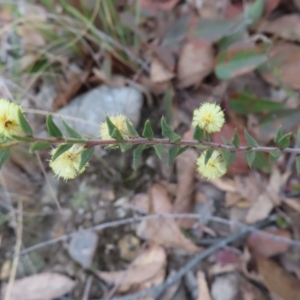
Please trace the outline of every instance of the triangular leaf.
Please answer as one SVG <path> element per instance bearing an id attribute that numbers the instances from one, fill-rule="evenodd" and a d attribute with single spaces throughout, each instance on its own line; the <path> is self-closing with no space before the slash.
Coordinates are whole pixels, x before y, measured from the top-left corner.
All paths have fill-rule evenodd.
<path id="1" fill-rule="evenodd" d="M 18 109 L 18 117 L 20 125 L 22 129 L 25 134 L 31 136 L 33 133 L 32 129 L 25 117 L 22 111 L 20 110 L 22 109 Z"/>
<path id="2" fill-rule="evenodd" d="M 152 139 L 154 136 L 153 130 L 152 130 L 150 121 L 148 119 L 145 123 L 143 130 L 142 136 L 149 139 Z"/>
<path id="3" fill-rule="evenodd" d="M 138 145 L 136 149 L 133 152 L 133 166 L 134 170 L 136 170 L 138 166 L 140 158 L 141 158 L 142 153 L 144 149 L 144 145 Z"/>
<path id="4" fill-rule="evenodd" d="M 52 158 L 52 162 L 53 161 L 56 159 L 62 154 L 68 150 L 74 145 L 71 144 L 63 144 L 59 146 L 56 151 Z"/>
<path id="5" fill-rule="evenodd" d="M 116 128 L 115 128 L 112 133 L 111 136 L 112 138 L 120 142 L 123 142 L 124 140 L 124 139 L 120 131 Z"/>
<path id="6" fill-rule="evenodd" d="M 193 134 L 193 139 L 194 139 L 200 142 L 203 141 L 204 137 L 204 132 L 199 126 L 198 124 L 195 128 L 194 135 Z"/>
<path id="7" fill-rule="evenodd" d="M 239 147 L 240 143 L 240 141 L 237 129 L 235 127 L 234 134 L 234 135 L 232 143 L 235 147 Z"/>
<path id="8" fill-rule="evenodd" d="M 257 147 L 258 145 L 257 141 L 250 135 L 246 129 L 245 128 L 244 133 L 247 143 L 247 145 L 253 147 Z"/>
<path id="9" fill-rule="evenodd" d="M 219 149 L 220 152 L 223 158 L 226 163 L 226 166 L 227 168 L 232 164 L 236 157 L 236 152 L 231 152 L 227 149 Z"/>
<path id="10" fill-rule="evenodd" d="M 62 120 L 62 123 L 65 129 L 68 136 L 72 138 L 79 139 L 81 139 L 81 135 L 76 131 L 69 126 L 66 122 Z"/>
<path id="11" fill-rule="evenodd" d="M 119 129 L 113 124 L 108 116 L 106 116 L 106 122 L 108 126 L 109 132 L 109 136 L 110 134 L 111 138 L 123 143 L 124 139 Z"/>
<path id="12" fill-rule="evenodd" d="M 94 152 L 94 147 L 90 147 L 92 148 L 89 148 L 85 150 L 81 153 L 81 159 L 79 167 L 79 171 L 84 167 L 91 158 L 93 156 Z"/>
<path id="13" fill-rule="evenodd" d="M 121 150 L 123 153 L 127 151 L 131 148 L 132 148 L 133 144 L 131 143 L 120 143 L 119 145 Z"/>
<path id="14" fill-rule="evenodd" d="M 187 150 L 188 148 L 189 150 L 189 146 L 183 146 L 185 147 L 181 147 L 178 151 L 177 156 L 181 154 Z"/>
<path id="15" fill-rule="evenodd" d="M 206 151 L 204 163 L 206 165 L 214 151 L 214 149 L 209 149 Z"/>
<path id="16" fill-rule="evenodd" d="M 43 150 L 47 149 L 51 147 L 51 143 L 47 142 L 39 141 L 35 141 L 37 142 L 34 142 L 31 146 L 29 150 L 30 153 L 34 153 L 32 152 L 39 150 Z"/>
<path id="17" fill-rule="evenodd" d="M 256 152 L 254 151 L 248 151 L 250 152 L 245 152 L 245 157 L 247 162 L 250 167 L 251 169 L 252 167 L 252 165 L 256 155 Z"/>
<path id="18" fill-rule="evenodd" d="M 19 141 L 28 142 L 32 142 L 32 138 L 24 136 L 19 136 L 13 135 L 12 138 Z"/>
<path id="19" fill-rule="evenodd" d="M 249 7 L 246 10 L 246 18 L 249 19 L 248 22 L 252 25 L 258 22 L 260 19 L 263 13 L 265 5 L 265 1 L 263 0 L 255 0 L 253 4 Z"/>
<path id="20" fill-rule="evenodd" d="M 0 170 L 1 168 L 6 160 L 7 160 L 10 154 L 10 150 L 11 149 L 8 148 L 0 150 Z"/>
<path id="21" fill-rule="evenodd" d="M 283 134 L 282 130 L 282 126 L 280 126 L 277 130 L 275 137 L 274 142 L 277 144 L 280 139 L 282 138 Z"/>
<path id="22" fill-rule="evenodd" d="M 277 145 L 281 147 L 282 148 L 287 148 L 290 144 L 291 133 L 287 133 L 278 140 Z"/>
<path id="23" fill-rule="evenodd" d="M 126 125 L 129 132 L 132 136 L 133 137 L 139 137 L 139 134 L 138 133 L 132 124 L 127 118 L 126 120 Z"/>
<path id="24" fill-rule="evenodd" d="M 167 123 L 164 117 L 162 117 L 161 120 L 162 135 L 171 139 L 175 140 L 174 143 L 180 139 L 181 139 L 181 137 L 173 131 L 169 125 Z"/>
<path id="25" fill-rule="evenodd" d="M 300 172 L 300 156 L 297 156 L 296 159 L 296 168 L 298 175 Z M 0 167 L 1 169 L 1 164 Z"/>
<path id="26" fill-rule="evenodd" d="M 168 165 L 171 166 L 174 160 L 177 156 L 178 155 L 179 147 L 180 146 L 176 145 L 174 146 L 169 149 L 168 156 Z"/>
<path id="27" fill-rule="evenodd" d="M 163 144 L 157 144 L 152 146 L 154 147 L 154 148 L 157 155 L 161 160 L 162 158 L 163 151 L 164 147 Z"/>
<path id="28" fill-rule="evenodd" d="M 62 138 L 62 136 L 63 136 L 61 131 L 60 130 L 53 121 L 52 116 L 50 115 L 48 115 L 46 119 L 46 124 L 47 130 L 50 136 L 52 136 L 58 138 Z"/>
<path id="29" fill-rule="evenodd" d="M 181 141 L 181 137 L 180 136 L 176 136 L 178 137 L 175 137 L 171 139 L 170 138 L 170 143 L 175 143 L 175 144 L 180 142 Z"/>

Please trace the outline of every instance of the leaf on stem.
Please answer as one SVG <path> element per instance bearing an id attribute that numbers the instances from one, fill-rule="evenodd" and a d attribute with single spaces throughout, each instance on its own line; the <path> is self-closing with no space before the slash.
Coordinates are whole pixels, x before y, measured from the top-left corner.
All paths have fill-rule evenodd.
<path id="1" fill-rule="evenodd" d="M 68 150 L 74 145 L 72 144 L 63 144 L 59 146 L 56 151 L 52 158 L 52 161 L 56 161 L 54 160 L 59 157 L 62 154 Z"/>
<path id="2" fill-rule="evenodd" d="M 89 148 L 85 150 L 81 153 L 81 159 L 79 167 L 79 171 L 80 170 L 86 165 L 93 155 L 94 153 L 94 147 L 90 147 L 92 148 Z"/>
<path id="3" fill-rule="evenodd" d="M 256 154 L 256 152 L 254 151 L 248 151 L 250 152 L 245 152 L 245 157 L 248 164 L 251 169 L 252 167 L 252 165 L 254 161 Z"/>
<path id="4" fill-rule="evenodd" d="M 62 122 L 62 123 L 65 129 L 68 136 L 72 138 L 79 139 L 81 139 L 81 135 L 76 131 L 69 126 L 63 119 Z"/>
<path id="5" fill-rule="evenodd" d="M 232 143 L 235 147 L 239 147 L 240 143 L 240 141 L 238 133 L 236 127 L 234 130 L 234 136 L 232 142 Z"/>
<path id="6" fill-rule="evenodd" d="M 48 115 L 46 119 L 46 124 L 47 130 L 50 136 L 52 136 L 56 138 L 62 138 L 62 133 L 58 127 L 56 125 L 53 120 L 51 115 Z"/>
<path id="7" fill-rule="evenodd" d="M 30 153 L 34 153 L 32 152 L 39 150 L 43 150 L 47 149 L 51 147 L 51 143 L 47 142 L 39 141 L 35 141 L 37 142 L 34 142 L 31 146 L 29 150 Z"/>
<path id="8" fill-rule="evenodd" d="M 161 160 L 162 158 L 162 157 L 164 146 L 161 144 L 157 144 L 152 146 L 154 147 L 157 157 L 158 156 Z"/>
<path id="9" fill-rule="evenodd" d="M 195 128 L 194 135 L 193 134 L 193 139 L 194 139 L 200 142 L 203 141 L 204 137 L 204 132 L 199 126 L 198 124 Z"/>
<path id="10" fill-rule="evenodd" d="M 18 117 L 20 125 L 22 129 L 25 134 L 31 136 L 33 133 L 32 129 L 25 117 L 22 111 L 20 110 L 22 109 L 18 109 Z"/>
<path id="11" fill-rule="evenodd" d="M 148 119 L 145 123 L 143 130 L 142 136 L 146 138 L 151 139 L 155 136 L 154 135 L 151 125 L 151 124 L 149 120 Z"/>
<path id="12" fill-rule="evenodd" d="M 245 128 L 244 133 L 247 143 L 247 145 L 253 147 L 257 147 L 258 145 L 257 141 L 250 135 L 246 129 Z"/>
<path id="13" fill-rule="evenodd" d="M 290 144 L 290 140 L 292 133 L 288 133 L 286 134 L 279 139 L 277 143 L 279 147 L 280 146 L 282 148 L 287 148 Z"/>
<path id="14" fill-rule="evenodd" d="M 133 156 L 133 167 L 135 171 L 138 167 L 139 162 L 143 151 L 144 149 L 144 145 L 140 144 L 140 146 L 139 144 L 135 150 L 134 149 Z"/>
<path id="15" fill-rule="evenodd" d="M 120 143 L 119 145 L 122 153 L 126 152 L 127 151 L 132 148 L 133 144 L 131 143 Z"/>
<path id="16" fill-rule="evenodd" d="M 162 117 L 161 120 L 162 135 L 169 138 L 172 143 L 177 143 L 181 141 L 181 137 L 179 135 L 175 133 L 167 123 L 164 117 Z"/>
<path id="17" fill-rule="evenodd" d="M 10 150 L 11 149 L 8 148 L 0 150 L 0 170 L 1 168 L 4 163 L 8 158 L 10 154 Z"/>

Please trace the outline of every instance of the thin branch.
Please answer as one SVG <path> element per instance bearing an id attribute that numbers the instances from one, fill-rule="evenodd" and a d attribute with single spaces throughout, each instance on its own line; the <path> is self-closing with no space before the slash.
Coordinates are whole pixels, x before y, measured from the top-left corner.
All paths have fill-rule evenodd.
<path id="1" fill-rule="evenodd" d="M 79 139 L 57 138 L 48 138 L 28 137 L 31 141 L 19 141 L 3 144 L 2 143 L 0 149 L 7 148 L 24 143 L 31 143 L 37 141 L 48 142 L 52 144 L 72 143 L 73 144 L 83 144 L 87 147 L 100 146 L 116 145 L 124 143 L 130 143 L 134 145 L 144 144 L 157 145 L 157 144 L 168 145 L 189 146 L 191 147 L 204 146 L 208 148 L 219 149 L 226 149 L 232 152 L 245 152 L 249 151 L 260 152 L 269 152 L 273 151 L 278 150 L 285 153 L 293 153 L 300 154 L 300 148 L 288 148 L 282 149 L 279 147 L 272 147 L 258 146 L 254 147 L 246 146 L 239 146 L 239 147 L 205 141 L 199 142 L 195 140 L 186 140 L 184 139 L 177 143 L 172 143 L 170 139 L 164 138 L 155 138 L 151 139 L 143 138 L 139 138 L 127 139 L 122 142 L 115 140 L 89 140 Z"/>
<path id="2" fill-rule="evenodd" d="M 203 260 L 214 253 L 221 248 L 223 248 L 229 244 L 239 240 L 245 237 L 249 233 L 249 229 L 246 228 L 239 232 L 231 235 L 225 238 L 221 241 L 215 244 L 208 248 L 204 251 L 195 256 L 183 267 L 179 270 L 176 274 L 169 277 L 160 285 L 149 288 L 136 293 L 124 296 L 112 298 L 112 300 L 130 300 L 139 299 L 148 295 L 152 295 L 152 299 L 157 299 L 162 293 L 166 289 L 182 278 L 185 274 L 198 264 Z M 256 229 L 266 226 L 270 222 L 267 219 L 266 221 L 255 225 Z"/>
<path id="3" fill-rule="evenodd" d="M 227 225 L 236 226 L 241 228 L 246 229 L 250 232 L 258 232 L 261 234 L 274 240 L 284 242 L 290 245 L 300 247 L 300 241 L 297 241 L 279 236 L 266 232 L 258 230 L 252 226 L 248 226 L 242 223 L 234 221 L 223 219 L 219 217 L 207 216 L 200 214 L 184 213 L 186 214 L 159 214 L 135 217 L 118 220 L 104 223 L 85 229 L 86 230 L 100 231 L 104 229 L 111 228 L 134 223 L 146 220 L 154 220 L 168 218 L 175 219 L 184 218 L 188 218 L 197 219 L 201 222 L 201 219 L 209 220 L 215 222 L 222 223 Z M 64 241 L 76 234 L 78 232 L 72 232 L 74 233 L 67 234 L 60 237 L 36 244 L 21 251 L 19 255 L 23 255 L 35 250 L 43 248 L 47 246 L 55 244 L 59 242 Z"/>

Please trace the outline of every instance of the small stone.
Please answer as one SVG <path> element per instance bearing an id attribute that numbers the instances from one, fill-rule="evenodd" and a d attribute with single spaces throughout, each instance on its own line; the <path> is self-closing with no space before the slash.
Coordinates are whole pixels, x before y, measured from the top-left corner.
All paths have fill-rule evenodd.
<path id="1" fill-rule="evenodd" d="M 96 250 L 98 242 L 98 236 L 95 232 L 88 230 L 83 230 L 78 232 L 77 232 L 73 235 L 69 245 L 68 250 L 69 254 L 73 260 L 80 264 L 83 268 L 88 268 L 91 266 L 94 254 Z"/>
<path id="2" fill-rule="evenodd" d="M 69 105 L 59 110 L 58 113 L 62 115 L 79 118 L 86 121 L 85 123 L 77 121 L 66 120 L 72 128 L 84 134 L 95 137 L 99 136 L 99 124 L 105 121 L 106 116 L 121 114 L 126 115 L 132 122 L 135 127 L 138 124 L 140 116 L 140 112 L 143 102 L 143 96 L 140 91 L 132 87 L 113 88 L 103 85 L 102 86 L 91 90 L 88 92 L 77 97 L 71 101 Z M 59 120 L 56 125 L 60 126 Z"/>
<path id="3" fill-rule="evenodd" d="M 94 224 L 98 224 L 104 221 L 105 221 L 106 217 L 106 213 L 105 209 L 98 209 L 98 211 L 97 209 L 93 215 L 93 220 Z"/>

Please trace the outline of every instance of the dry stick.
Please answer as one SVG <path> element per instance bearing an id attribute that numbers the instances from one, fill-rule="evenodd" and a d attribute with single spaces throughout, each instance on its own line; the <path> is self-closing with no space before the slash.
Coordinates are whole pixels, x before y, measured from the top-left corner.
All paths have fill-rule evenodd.
<path id="1" fill-rule="evenodd" d="M 109 228 L 135 223 L 140 221 L 149 220 L 169 218 L 173 219 L 176 218 L 188 218 L 199 219 L 204 218 L 214 222 L 222 223 L 228 225 L 241 227 L 242 229 L 246 229 L 249 231 L 258 232 L 262 235 L 273 239 L 273 240 L 282 242 L 299 247 L 300 247 L 300 242 L 287 238 L 279 236 L 273 234 L 258 230 L 254 227 L 248 226 L 239 222 L 224 219 L 217 217 L 212 216 L 208 217 L 200 214 L 191 214 L 187 213 L 183 214 L 159 214 L 144 216 L 134 217 L 103 223 L 83 230 L 89 230 L 98 231 Z M 21 251 L 19 255 L 23 255 L 35 250 L 66 240 L 76 234 L 79 231 L 75 231 L 75 232 L 56 238 L 43 242 L 37 244 L 27 248 Z"/>
<path id="2" fill-rule="evenodd" d="M 93 279 L 93 276 L 91 275 L 89 275 L 86 281 L 86 283 L 83 294 L 82 299 L 83 300 L 87 300 L 89 299 L 89 295 Z"/>
<path id="3" fill-rule="evenodd" d="M 152 299 L 157 299 L 165 289 L 169 287 L 179 280 L 189 271 L 203 260 L 218 250 L 218 249 L 223 248 L 229 244 L 243 238 L 250 232 L 248 228 L 246 228 L 239 232 L 231 235 L 219 242 L 206 249 L 206 250 L 198 254 L 193 258 L 183 267 L 174 275 L 167 278 L 165 282 L 160 285 L 152 287 L 130 295 L 112 298 L 112 300 L 131 300 L 141 298 L 152 294 Z M 266 226 L 269 222 L 269 220 L 256 224 L 255 227 L 257 229 Z"/>
<path id="4" fill-rule="evenodd" d="M 8 300 L 10 299 L 14 281 L 16 276 L 17 270 L 18 265 L 20 256 L 19 255 L 21 249 L 22 243 L 23 222 L 23 219 L 22 214 L 19 214 L 17 220 L 17 237 L 15 248 L 15 253 L 10 274 L 9 280 L 6 291 L 5 295 L 4 300 Z M 21 199 L 18 202 L 18 210 L 22 211 L 23 204 Z"/>

